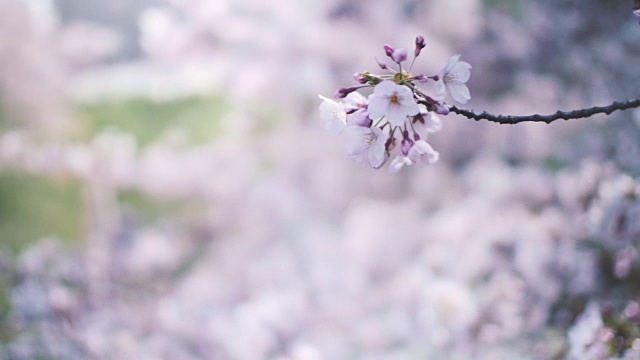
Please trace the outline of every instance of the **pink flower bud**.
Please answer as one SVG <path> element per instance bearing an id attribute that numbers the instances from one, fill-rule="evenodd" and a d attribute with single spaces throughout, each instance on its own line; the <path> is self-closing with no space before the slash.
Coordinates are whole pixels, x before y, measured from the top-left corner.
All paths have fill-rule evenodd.
<path id="1" fill-rule="evenodd" d="M 389 138 L 386 143 L 385 146 L 387 152 L 390 152 L 394 150 L 396 146 L 397 141 L 395 137 L 395 135 L 393 138 Z"/>
<path id="2" fill-rule="evenodd" d="M 362 84 L 366 84 L 368 81 L 368 79 L 366 75 L 362 73 L 355 73 L 353 76 L 353 77 L 358 83 Z"/>
<path id="3" fill-rule="evenodd" d="M 417 81 L 421 83 L 424 83 L 428 82 L 429 78 L 427 76 L 423 75 L 419 75 L 414 77 Z"/>
<path id="4" fill-rule="evenodd" d="M 399 64 L 407 60 L 407 55 L 408 57 L 407 50 L 405 49 L 397 49 L 396 51 L 395 49 L 392 55 L 392 59 L 395 60 L 393 61 Z"/>
<path id="5" fill-rule="evenodd" d="M 371 165 L 373 169 L 379 169 L 386 163 L 389 158 L 389 154 L 386 150 L 384 153 L 384 157 L 382 162 L 378 165 L 377 166 Z"/>
<path id="6" fill-rule="evenodd" d="M 379 67 L 384 70 L 385 70 L 389 68 L 385 65 L 387 64 L 382 63 L 379 59 L 375 58 L 376 61 Z"/>
<path id="7" fill-rule="evenodd" d="M 334 98 L 345 98 L 346 96 L 354 91 L 358 90 L 361 87 L 359 86 L 355 86 L 357 87 L 343 88 L 338 88 L 334 94 Z"/>
<path id="8" fill-rule="evenodd" d="M 445 103 L 441 102 L 437 104 L 436 103 L 435 111 L 437 114 L 444 115 L 448 115 L 450 111 L 448 107 Z"/>
<path id="9" fill-rule="evenodd" d="M 422 35 L 418 35 L 416 38 L 415 43 L 415 48 L 414 55 L 417 57 L 420 53 L 422 49 L 426 46 L 424 37 Z"/>
<path id="10" fill-rule="evenodd" d="M 408 154 L 410 150 L 413 145 L 413 141 L 407 138 L 406 138 L 402 140 L 401 145 L 401 150 L 404 155 L 408 155 Z"/>
<path id="11" fill-rule="evenodd" d="M 394 49 L 389 44 L 385 44 L 383 48 L 384 48 L 385 52 L 385 53 L 388 57 L 392 57 L 393 53 L 394 53 Z"/>

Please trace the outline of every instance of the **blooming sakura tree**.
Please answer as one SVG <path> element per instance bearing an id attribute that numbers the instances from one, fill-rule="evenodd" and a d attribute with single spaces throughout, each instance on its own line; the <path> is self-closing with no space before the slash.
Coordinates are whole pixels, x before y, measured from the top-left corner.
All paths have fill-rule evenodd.
<path id="1" fill-rule="evenodd" d="M 387 73 L 377 74 L 369 72 L 355 73 L 354 78 L 360 85 L 338 89 L 333 96 L 344 101 L 340 102 L 318 95 L 323 101 L 319 109 L 329 131 L 334 134 L 347 133 L 347 157 L 355 160 L 360 165 L 367 163 L 375 169 L 381 168 L 392 156 L 399 144 L 399 153 L 390 161 L 389 172 L 396 172 L 405 166 L 416 164 L 424 166 L 437 162 L 440 154 L 427 142 L 428 134 L 441 130 L 442 122 L 438 116 L 445 116 L 452 112 L 477 121 L 485 120 L 501 124 L 515 124 L 525 122 L 543 122 L 548 124 L 559 119 L 567 120 L 585 118 L 598 114 L 610 114 L 615 111 L 640 107 L 640 98 L 624 101 L 617 101 L 607 106 L 600 106 L 570 111 L 560 111 L 546 115 L 535 114 L 526 116 L 494 115 L 487 112 L 478 113 L 446 103 L 447 93 L 456 103 L 465 104 L 472 98 L 466 83 L 470 79 L 472 65 L 460 60 L 461 55 L 453 55 L 436 75 L 412 74 L 413 65 L 426 45 L 424 37 L 420 35 L 416 37 L 412 60 L 407 67 L 403 67 L 408 59 L 408 51 L 402 47 L 397 49 L 387 44 L 383 47 L 386 55 L 394 64 L 394 68 L 376 58 L 379 67 Z M 640 19 L 640 0 L 634 0 L 634 15 Z M 433 83 L 434 92 L 429 94 L 421 86 L 426 83 Z M 372 92 L 367 99 L 357 91 L 373 87 Z"/>

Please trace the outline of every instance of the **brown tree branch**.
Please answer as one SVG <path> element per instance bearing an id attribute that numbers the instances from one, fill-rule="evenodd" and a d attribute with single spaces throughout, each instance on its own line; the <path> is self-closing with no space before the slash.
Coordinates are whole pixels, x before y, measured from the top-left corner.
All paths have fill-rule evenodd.
<path id="1" fill-rule="evenodd" d="M 536 114 L 523 116 L 501 115 L 495 115 L 485 112 L 479 114 L 470 110 L 459 108 L 455 106 L 450 106 L 449 110 L 455 113 L 477 121 L 484 120 L 502 124 L 515 124 L 523 122 L 543 122 L 548 124 L 556 120 L 561 119 L 567 120 L 585 118 L 598 114 L 604 114 L 608 115 L 615 111 L 640 107 L 640 98 L 636 98 L 628 101 L 617 101 L 607 106 L 595 107 L 564 112 L 559 110 L 556 113 L 545 115 Z"/>

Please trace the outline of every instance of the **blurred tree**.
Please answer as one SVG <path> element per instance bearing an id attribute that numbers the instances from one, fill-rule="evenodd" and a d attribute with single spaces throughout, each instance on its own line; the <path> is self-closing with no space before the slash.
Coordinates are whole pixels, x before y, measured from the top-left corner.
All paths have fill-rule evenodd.
<path id="1" fill-rule="evenodd" d="M 17 0 L 0 0 L 0 100 L 7 115 L 15 121 L 26 121 L 50 131 L 54 129 L 62 129 L 67 118 L 66 100 L 64 96 L 64 76 L 61 64 L 52 46 L 51 35 L 44 29 L 39 29 L 33 18 L 26 9 L 24 2 Z"/>
<path id="2" fill-rule="evenodd" d="M 135 58 L 141 55 L 141 50 L 139 38 L 140 34 L 138 26 L 138 19 L 141 12 L 148 7 L 153 5 L 162 4 L 160 0 L 114 0 L 110 1 L 98 0 L 55 0 L 63 25 L 77 21 L 82 21 L 95 22 L 108 27 L 120 33 L 125 41 L 122 47 L 118 58 L 113 60 L 123 60 Z"/>

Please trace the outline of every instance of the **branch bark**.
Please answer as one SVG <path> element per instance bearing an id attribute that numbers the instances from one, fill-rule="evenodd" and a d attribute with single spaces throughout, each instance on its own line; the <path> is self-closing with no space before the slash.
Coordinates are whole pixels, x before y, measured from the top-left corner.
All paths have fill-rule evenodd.
<path id="1" fill-rule="evenodd" d="M 517 124 L 523 122 L 543 122 L 548 124 L 556 120 L 562 119 L 567 120 L 585 118 L 598 114 L 604 114 L 608 115 L 615 111 L 640 107 L 640 98 L 630 100 L 614 102 L 608 106 L 594 107 L 583 109 L 564 112 L 565 111 L 558 111 L 552 114 L 544 115 L 535 114 L 522 116 L 504 115 L 494 115 L 486 112 L 478 113 L 465 109 L 454 106 L 449 107 L 450 111 L 476 121 L 485 120 L 501 124 Z"/>

